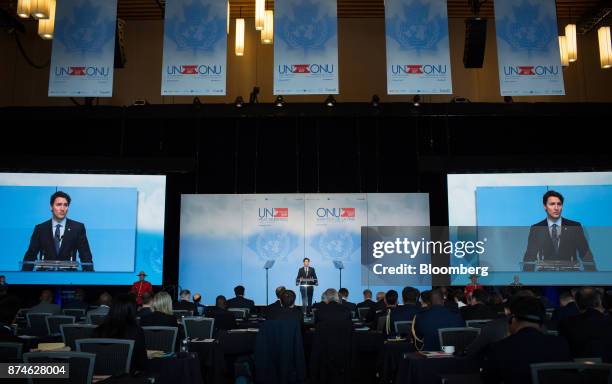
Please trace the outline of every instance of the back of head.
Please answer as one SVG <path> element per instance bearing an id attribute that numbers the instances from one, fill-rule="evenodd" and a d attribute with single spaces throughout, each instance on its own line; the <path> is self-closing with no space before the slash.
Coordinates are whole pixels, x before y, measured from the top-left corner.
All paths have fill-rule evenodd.
<path id="1" fill-rule="evenodd" d="M 152 307 L 154 311 L 164 313 L 169 315 L 173 315 L 172 306 L 172 300 L 170 295 L 166 291 L 162 291 L 154 295 L 152 302 Z"/>
<path id="2" fill-rule="evenodd" d="M 369 289 L 365 289 L 363 292 L 364 300 L 371 299 L 372 297 L 372 291 Z"/>
<path id="3" fill-rule="evenodd" d="M 99 305 L 103 305 L 110 306 L 112 303 L 112 297 L 109 293 L 105 292 L 101 294 L 99 298 Z"/>
<path id="4" fill-rule="evenodd" d="M 296 299 L 296 294 L 291 290 L 285 290 L 282 294 L 280 299 L 282 307 L 289 308 L 293 307 Z"/>
<path id="5" fill-rule="evenodd" d="M 385 292 L 379 291 L 376 294 L 376 301 L 378 302 L 384 300 L 385 296 Z"/>
<path id="6" fill-rule="evenodd" d="M 201 299 L 201 294 L 199 293 L 195 293 L 193 296 L 193 302 L 196 303 L 200 303 Z"/>
<path id="7" fill-rule="evenodd" d="M 245 287 L 240 285 L 239 285 L 234 288 L 234 292 L 236 296 L 244 296 L 245 292 Z"/>
<path id="8" fill-rule="evenodd" d="M 488 304 L 489 300 L 489 294 L 483 289 L 477 289 L 472 292 L 472 299 L 476 301 L 476 303 L 481 304 Z"/>
<path id="9" fill-rule="evenodd" d="M 103 322 L 96 330 L 96 337 L 121 338 L 126 336 L 127 329 L 132 326 L 136 326 L 136 304 L 133 295 L 129 294 L 118 294 L 113 300 L 108 313 Z"/>
<path id="10" fill-rule="evenodd" d="M 347 288 L 341 288 L 338 290 L 338 294 L 341 299 L 347 299 L 349 295 L 349 292 Z"/>
<path id="11" fill-rule="evenodd" d="M 279 298 L 279 301 L 282 294 L 282 293 L 286 288 L 284 286 L 280 286 L 276 288 L 275 293 L 278 300 Z"/>
<path id="12" fill-rule="evenodd" d="M 46 289 L 41 292 L 40 299 L 41 303 L 52 303 L 53 301 L 53 294 L 51 290 Z"/>
<path id="13" fill-rule="evenodd" d="M 602 306 L 602 302 L 601 295 L 599 291 L 591 287 L 581 287 L 576 294 L 576 303 L 580 311 L 585 311 L 588 309 L 600 309 Z"/>
<path id="14" fill-rule="evenodd" d="M 387 306 L 393 306 L 397 305 L 398 296 L 398 292 L 394 290 L 389 290 L 385 295 L 385 302 Z"/>
<path id="15" fill-rule="evenodd" d="M 430 307 L 432 304 L 432 291 L 430 290 L 426 290 L 421 293 L 421 300 L 424 306 Z"/>
<path id="16" fill-rule="evenodd" d="M 431 291 L 431 305 L 443 305 L 444 303 L 444 298 L 442 293 L 439 289 L 435 289 Z"/>
<path id="17" fill-rule="evenodd" d="M 417 289 L 413 287 L 408 286 L 403 288 L 402 293 L 402 299 L 404 304 L 412 305 L 416 305 L 418 301 L 420 295 L 420 291 Z"/>
<path id="18" fill-rule="evenodd" d="M 574 301 L 574 298 L 571 292 L 569 291 L 565 291 L 560 294 L 559 299 L 561 306 L 564 306 Z"/>
<path id="19" fill-rule="evenodd" d="M 180 299 L 183 300 L 189 301 L 190 299 L 191 294 L 189 290 L 187 289 L 185 289 L 180 292 Z"/>
<path id="20" fill-rule="evenodd" d="M 523 296 L 515 296 L 510 303 L 510 314 L 519 321 L 539 326 L 539 325 L 543 324 L 546 318 L 546 312 L 541 300 L 535 297 Z"/>
<path id="21" fill-rule="evenodd" d="M 323 295 L 323 299 L 325 303 L 337 302 L 341 302 L 337 291 L 333 288 L 329 288 L 327 289 L 326 289 Z"/>
<path id="22" fill-rule="evenodd" d="M 217 307 L 220 308 L 225 309 L 227 305 L 227 301 L 225 296 L 221 295 L 219 295 L 218 297 L 217 295 L 215 302 Z"/>
<path id="23" fill-rule="evenodd" d="M 144 292 L 141 297 L 143 306 L 144 305 L 150 305 L 152 301 L 153 297 L 151 293 L 149 292 Z"/>

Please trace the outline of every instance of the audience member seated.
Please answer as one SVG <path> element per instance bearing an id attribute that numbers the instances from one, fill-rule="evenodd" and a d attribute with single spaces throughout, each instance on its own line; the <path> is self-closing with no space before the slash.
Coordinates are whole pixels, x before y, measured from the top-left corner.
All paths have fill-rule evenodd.
<path id="1" fill-rule="evenodd" d="M 214 325 L 215 331 L 222 330 L 227 330 L 232 329 L 236 327 L 236 322 L 235 317 L 233 313 L 227 310 L 227 301 L 225 297 L 221 295 L 216 297 L 216 303 L 215 307 L 208 309 L 207 313 L 207 317 L 215 319 Z"/>
<path id="2" fill-rule="evenodd" d="M 532 297 L 521 297 L 512 301 L 510 305 L 510 320 L 509 328 L 511 335 L 506 338 L 491 345 L 486 355 L 485 367 L 482 373 L 482 379 L 485 384 L 501 383 L 508 384 L 522 384 L 531 383 L 530 364 L 549 362 L 561 362 L 571 360 L 569 349 L 567 343 L 563 338 L 542 333 L 541 328 L 546 318 L 544 306 L 539 299 Z"/>
<path id="3" fill-rule="evenodd" d="M 351 320 L 351 313 L 347 306 L 343 306 L 340 302 L 340 298 L 337 291 L 332 288 L 328 288 L 323 295 L 324 304 L 320 305 L 315 314 L 315 323 L 334 320 Z"/>
<path id="4" fill-rule="evenodd" d="M 107 316 L 102 324 L 100 324 L 93 332 L 93 338 L 105 338 L 128 339 L 134 340 L 134 347 L 132 356 L 131 367 L 132 371 L 144 371 L 146 368 L 147 356 L 145 346 L 144 332 L 141 327 L 136 324 L 136 307 L 135 298 L 129 294 L 120 294 L 115 297 L 113 301 Z"/>
<path id="5" fill-rule="evenodd" d="M 255 307 L 254 301 L 244 297 L 245 291 L 244 286 L 239 285 L 234 288 L 235 297 L 228 300 L 227 303 L 227 308 L 248 308 L 252 312 L 254 311 Z"/>
<path id="6" fill-rule="evenodd" d="M 581 313 L 563 320 L 559 324 L 559 335 L 567 339 L 571 353 L 573 358 L 592 357 L 603 357 L 606 346 L 612 344 L 612 318 L 604 314 L 601 294 L 597 289 L 589 287 L 584 287 L 579 289 L 576 295 L 576 303 Z"/>
<path id="7" fill-rule="evenodd" d="M 178 325 L 177 318 L 173 315 L 172 308 L 172 300 L 169 294 L 164 291 L 160 291 L 153 298 L 151 304 L 152 313 L 140 318 L 140 326 L 160 326 L 177 327 Z M 144 294 L 143 299 L 144 301 Z"/>
<path id="8" fill-rule="evenodd" d="M 446 301 L 445 302 L 445 306 L 452 310 L 456 311 L 467 305 L 463 302 L 464 298 L 464 294 L 462 289 L 456 288 L 458 289 L 452 289 L 448 292 Z"/>
<path id="9" fill-rule="evenodd" d="M 73 299 L 65 302 L 64 304 L 63 302 L 63 308 L 66 309 L 81 309 L 85 311 L 86 312 L 88 308 L 88 304 L 85 300 L 85 292 L 83 289 L 79 288 L 75 290 L 75 291 Z"/>
<path id="10" fill-rule="evenodd" d="M 383 334 L 390 336 L 395 336 L 395 329 L 391 319 L 391 313 L 397 308 L 398 298 L 398 292 L 394 290 L 389 290 L 385 295 L 385 300 L 386 308 L 384 311 L 378 312 L 372 325 L 372 328 L 377 328 L 380 320 L 380 318 L 385 318 L 385 324 L 383 328 Z"/>
<path id="11" fill-rule="evenodd" d="M 295 306 L 296 295 L 294 291 L 290 290 L 285 290 L 281 295 L 280 301 L 282 306 L 270 312 L 267 316 L 267 320 L 283 320 L 298 321 L 302 330 L 303 324 L 303 311 Z"/>
<path id="12" fill-rule="evenodd" d="M 205 316 L 206 308 L 206 306 L 202 305 L 201 302 L 202 297 L 200 293 L 195 293 L 193 296 L 193 301 L 197 311 L 196 315 L 203 316 Z"/>
<path id="13" fill-rule="evenodd" d="M 368 313 L 365 318 L 366 323 L 372 324 L 380 314 L 385 312 L 386 310 L 385 296 L 385 292 L 379 291 L 376 295 L 376 303 Z M 376 325 L 374 323 L 374 328 Z"/>
<path id="14" fill-rule="evenodd" d="M 53 295 L 51 290 L 42 290 L 40 298 L 40 303 L 32 308 L 27 312 L 32 313 L 50 313 L 54 315 L 61 315 L 62 311 L 59 305 L 53 303 Z"/>
<path id="15" fill-rule="evenodd" d="M 404 305 L 398 306 L 391 311 L 390 326 L 393 327 L 393 334 L 394 332 L 394 326 L 395 322 L 400 321 L 412 321 L 415 315 L 420 311 L 420 307 L 417 305 L 419 298 L 420 294 L 419 290 L 413 287 L 405 287 L 402 291 L 402 298 Z"/>
<path id="16" fill-rule="evenodd" d="M 460 313 L 464 320 L 469 320 L 492 319 L 498 317 L 497 312 L 491 308 L 487 305 L 489 301 L 489 294 L 483 289 L 477 289 L 472 292 L 468 306 L 465 306 L 460 309 Z"/>
<path id="17" fill-rule="evenodd" d="M 190 316 L 196 313 L 196 307 L 194 303 L 190 301 L 191 299 L 191 294 L 189 290 L 185 289 L 180 292 L 180 301 L 173 303 L 173 309 L 176 310 L 186 310 L 190 312 Z"/>
<path id="18" fill-rule="evenodd" d="M 349 293 L 348 289 L 346 288 L 341 288 L 338 290 L 338 294 L 341 300 L 341 304 L 345 306 L 356 315 L 356 308 L 357 308 L 356 304 L 348 301 Z"/>
<path id="19" fill-rule="evenodd" d="M 100 295 L 98 303 L 100 303 L 99 304 L 98 308 L 93 309 L 87 312 L 87 315 L 107 315 L 109 311 L 111 303 L 112 303 L 112 299 L 111 295 L 106 292 L 105 292 Z"/>
<path id="20" fill-rule="evenodd" d="M 137 316 L 141 318 L 145 317 L 153 313 L 152 304 L 153 295 L 149 292 L 144 292 L 141 296 L 141 298 L 142 306 L 138 309 Z"/>
<path id="21" fill-rule="evenodd" d="M 560 307 L 554 310 L 549 325 L 549 329 L 558 329 L 559 324 L 561 321 L 573 316 L 578 315 L 580 312 L 571 291 L 566 291 L 561 293 L 559 299 L 560 303 Z"/>
<path id="22" fill-rule="evenodd" d="M 416 341 L 423 344 L 422 349 L 426 351 L 439 351 L 440 347 L 438 330 L 441 328 L 460 327 L 464 327 L 465 323 L 460 314 L 457 312 L 452 311 L 445 307 L 442 295 L 438 290 L 430 290 L 431 305 L 427 304 L 427 307 L 417 314 L 414 318 L 413 322 L 414 336 Z"/>
<path id="23" fill-rule="evenodd" d="M 370 289 L 365 289 L 363 292 L 364 301 L 361 302 L 356 305 L 357 308 L 369 308 L 370 310 L 375 307 L 376 303 L 376 302 L 372 300 L 372 293 Z"/>
<path id="24" fill-rule="evenodd" d="M 273 303 L 267 306 L 264 311 L 264 316 L 267 316 L 268 313 L 277 309 L 281 307 L 280 296 L 281 298 L 282 292 L 286 289 L 284 286 L 280 286 L 276 288 L 275 293 L 277 300 Z"/>

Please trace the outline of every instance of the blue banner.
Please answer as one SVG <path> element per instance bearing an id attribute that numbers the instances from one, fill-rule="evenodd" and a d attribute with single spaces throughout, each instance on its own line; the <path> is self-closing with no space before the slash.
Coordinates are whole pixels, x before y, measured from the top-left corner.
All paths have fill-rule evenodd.
<path id="1" fill-rule="evenodd" d="M 337 6 L 336 1 L 322 0 L 280 0 L 275 2 L 274 53 L 274 95 L 309 94 L 339 94 L 338 75 Z"/>
<path id="2" fill-rule="evenodd" d="M 565 95 L 562 68 L 560 61 L 555 0 L 505 0 L 495 2 L 495 13 L 498 57 L 500 88 L 501 96 Z"/>
<path id="3" fill-rule="evenodd" d="M 165 9 L 164 42 L 161 95 L 226 95 L 226 76 L 227 36 L 226 32 L 227 12 L 227 4 L 225 0 L 167 0 Z"/>
<path id="4" fill-rule="evenodd" d="M 391 95 L 396 94 L 452 94 L 447 7 L 447 0 L 385 0 L 385 7 L 386 51 L 387 57 L 387 93 Z"/>
<path id="5" fill-rule="evenodd" d="M 96 1 L 92 0 L 63 0 L 57 2 L 55 25 L 50 71 L 48 97 L 112 97 L 117 0 Z"/>

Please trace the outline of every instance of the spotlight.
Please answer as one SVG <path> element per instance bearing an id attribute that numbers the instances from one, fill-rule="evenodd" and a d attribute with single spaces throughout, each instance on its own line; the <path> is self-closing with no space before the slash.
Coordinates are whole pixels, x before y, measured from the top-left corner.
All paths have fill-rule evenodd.
<path id="1" fill-rule="evenodd" d="M 137 99 L 133 101 L 133 105 L 136 106 L 142 106 L 149 105 L 149 104 L 148 100 L 144 99 Z M 92 102 L 93 98 L 86 98 L 85 103 L 87 105 L 92 105 Z M 91 99 L 92 100 L 87 100 L 87 99 Z"/>
<path id="2" fill-rule="evenodd" d="M 464 97 L 456 96 L 451 99 L 451 103 L 469 103 L 471 102 L 468 98 Z"/>
<path id="3" fill-rule="evenodd" d="M 199 98 L 197 96 L 195 97 L 194 98 L 192 104 L 195 105 L 200 105 L 202 104 Z"/>
<path id="4" fill-rule="evenodd" d="M 413 98 L 413 103 L 414 107 L 419 107 L 421 102 L 421 98 L 420 95 L 415 95 Z"/>
<path id="5" fill-rule="evenodd" d="M 371 102 L 371 106 L 375 108 L 377 108 L 378 107 L 380 103 L 380 99 L 378 95 L 376 94 L 375 93 L 372 97 Z"/>
<path id="6" fill-rule="evenodd" d="M 235 107 L 238 108 L 242 108 L 244 103 L 243 97 L 242 96 L 238 96 L 235 100 Z"/>
<path id="7" fill-rule="evenodd" d="M 258 103 L 258 95 L 260 91 L 260 89 L 258 86 L 254 86 L 252 91 L 249 96 L 249 103 L 251 104 Z"/>
<path id="8" fill-rule="evenodd" d="M 333 95 L 329 95 L 325 100 L 325 102 L 324 102 L 327 107 L 334 107 L 336 105 L 336 101 Z"/>
<path id="9" fill-rule="evenodd" d="M 279 95 L 280 96 L 277 96 L 274 103 L 276 107 L 282 107 L 286 104 L 285 103 L 283 96 Z"/>
<path id="10" fill-rule="evenodd" d="M 504 103 L 513 103 L 513 99 L 512 96 L 504 96 Z"/>

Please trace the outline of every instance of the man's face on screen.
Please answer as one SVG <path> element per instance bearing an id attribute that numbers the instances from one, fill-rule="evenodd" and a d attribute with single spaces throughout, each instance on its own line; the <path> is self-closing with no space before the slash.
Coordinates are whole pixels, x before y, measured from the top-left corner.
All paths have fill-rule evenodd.
<path id="1" fill-rule="evenodd" d="M 68 203 L 66 199 L 62 197 L 59 197 L 54 200 L 52 207 L 51 205 L 51 210 L 54 218 L 58 221 L 60 221 L 64 219 L 68 212 Z"/>
<path id="2" fill-rule="evenodd" d="M 309 265 L 309 260 L 307 259 L 305 260 L 304 261 L 304 267 L 308 267 Z"/>
<path id="3" fill-rule="evenodd" d="M 558 197 L 557 197 L 552 196 L 547 199 L 545 207 L 545 210 L 549 218 L 555 220 L 559 218 L 561 216 L 563 205 L 561 201 Z"/>

